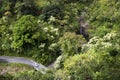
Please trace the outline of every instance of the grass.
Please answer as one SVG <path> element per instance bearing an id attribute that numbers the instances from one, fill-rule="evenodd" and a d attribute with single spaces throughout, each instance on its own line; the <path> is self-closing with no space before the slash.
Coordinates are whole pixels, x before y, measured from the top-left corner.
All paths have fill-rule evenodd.
<path id="1" fill-rule="evenodd" d="M 11 75 L 14 75 L 18 73 L 27 71 L 31 70 L 35 69 L 34 68 L 24 64 L 12 63 L 6 63 L 0 62 L 0 75 L 5 75 L 7 73 Z"/>

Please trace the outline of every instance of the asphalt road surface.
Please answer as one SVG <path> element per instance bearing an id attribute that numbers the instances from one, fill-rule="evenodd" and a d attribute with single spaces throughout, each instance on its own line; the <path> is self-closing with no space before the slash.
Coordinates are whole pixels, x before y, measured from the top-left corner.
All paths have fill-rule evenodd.
<path id="1" fill-rule="evenodd" d="M 47 70 L 49 69 L 45 66 L 32 60 L 26 58 L 20 57 L 16 57 L 4 56 L 0 56 L 0 62 L 14 63 L 19 63 L 26 64 L 30 66 L 34 67 L 34 69 L 38 71 L 38 70 L 42 72 L 43 73 L 45 73 L 46 69 Z"/>

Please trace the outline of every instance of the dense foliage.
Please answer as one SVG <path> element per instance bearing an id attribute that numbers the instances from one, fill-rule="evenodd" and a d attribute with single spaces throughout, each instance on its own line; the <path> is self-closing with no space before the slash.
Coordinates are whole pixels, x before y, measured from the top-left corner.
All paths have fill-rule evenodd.
<path id="1" fill-rule="evenodd" d="M 56 73 L 55 77 L 56 79 L 60 78 L 62 80 L 76 80 L 74 79 L 81 80 L 88 80 L 86 79 L 95 80 L 108 80 L 106 79 L 113 80 L 118 80 L 120 77 L 119 69 L 120 65 L 120 45 L 119 47 L 120 41 L 120 37 L 119 33 L 115 33 L 115 32 L 113 33 L 109 33 L 102 38 L 92 38 L 88 43 L 83 46 L 83 52 L 85 52 L 78 55 L 72 56 L 74 57 L 69 57 L 64 63 L 64 68 L 60 69 L 59 68 L 57 72 Z"/>
<path id="2" fill-rule="evenodd" d="M 0 55 L 12 56 L 27 57 L 31 58 L 47 66 L 54 62 L 54 69 L 50 70 L 45 74 L 43 74 L 38 71 L 24 71 L 17 74 L 12 75 L 8 73 L 4 74 L 5 75 L 0 75 L 0 80 L 35 80 L 119 80 L 120 78 L 120 23 L 120 19 L 119 21 L 120 16 L 119 11 L 120 13 L 120 6 L 119 8 L 120 0 L 0 0 Z"/>

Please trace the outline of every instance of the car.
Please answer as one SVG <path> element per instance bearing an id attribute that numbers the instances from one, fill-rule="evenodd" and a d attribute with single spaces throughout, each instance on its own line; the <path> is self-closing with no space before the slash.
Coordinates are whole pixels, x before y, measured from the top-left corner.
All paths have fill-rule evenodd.
<path id="1" fill-rule="evenodd" d="M 34 63 L 34 66 L 37 67 L 40 65 L 38 63 Z"/>

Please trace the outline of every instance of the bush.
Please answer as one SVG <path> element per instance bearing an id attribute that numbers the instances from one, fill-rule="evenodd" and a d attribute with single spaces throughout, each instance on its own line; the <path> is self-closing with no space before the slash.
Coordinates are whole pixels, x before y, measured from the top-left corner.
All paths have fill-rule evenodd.
<path id="1" fill-rule="evenodd" d="M 93 3 L 89 8 L 88 13 L 87 11 L 88 16 L 88 20 L 89 20 L 92 27 L 92 29 L 90 30 L 94 31 L 90 34 L 94 35 L 92 37 L 95 35 L 93 34 L 98 35 L 106 35 L 103 33 L 109 32 L 113 30 L 117 30 L 118 31 L 120 30 L 119 28 L 120 24 L 119 26 L 120 19 L 119 21 L 120 16 L 119 11 L 120 13 L 120 8 L 118 7 L 120 3 L 120 1 L 116 0 L 112 1 L 114 0 L 108 0 L 110 1 L 106 0 L 102 0 L 98 1 L 94 1 Z"/>
<path id="2" fill-rule="evenodd" d="M 93 79 L 93 73 L 94 75 L 97 71 L 97 67 L 99 68 L 101 66 L 98 66 L 101 62 L 99 59 L 101 59 L 97 56 L 95 55 L 97 54 L 79 54 L 81 55 L 76 55 L 67 59 L 64 64 L 64 69 L 59 69 L 56 74 L 56 78 L 59 78 L 63 80 L 82 80 L 91 79 L 89 80 Z M 98 58 L 99 62 L 97 62 L 96 58 L 97 60 Z"/>
<path id="3" fill-rule="evenodd" d="M 9 80 L 13 79 L 13 76 L 7 73 L 6 74 L 0 75 L 0 80 Z"/>
<path id="4" fill-rule="evenodd" d="M 63 35 L 64 36 L 60 38 L 59 42 L 58 42 L 61 48 L 62 52 L 63 55 L 72 56 L 72 55 L 80 53 L 81 49 L 81 46 L 86 43 L 86 41 L 83 37 L 82 35 L 76 35 L 75 33 L 67 32 Z"/>
<path id="5" fill-rule="evenodd" d="M 82 35 L 76 35 L 75 33 L 69 32 L 67 32 L 65 33 L 64 34 L 62 37 L 61 36 L 58 43 L 60 47 L 61 51 L 61 56 L 58 57 L 55 62 L 54 68 L 57 69 L 64 67 L 63 66 L 64 61 L 70 56 L 72 56 L 76 54 L 78 54 L 82 51 L 81 50 L 82 45 L 86 43 L 86 41 L 83 37 Z"/>
<path id="6" fill-rule="evenodd" d="M 89 43 L 82 46 L 82 50 L 83 54 L 80 54 L 72 56 L 65 60 L 65 62 L 62 62 L 63 66 L 58 68 L 58 69 L 55 76 L 56 79 L 69 80 L 88 80 L 86 79 L 95 80 L 108 80 L 108 79 L 112 80 L 116 80 L 120 78 L 120 71 L 119 73 L 120 67 L 120 45 L 117 44 L 120 44 L 120 39 L 119 32 L 112 32 L 105 35 L 105 36 L 101 38 L 99 37 L 95 37 L 89 40 L 91 41 L 87 42 Z M 62 60 L 60 57 L 60 61 L 57 62 L 59 63 L 60 65 Z"/>
<path id="7" fill-rule="evenodd" d="M 117 67 L 120 67 L 119 58 L 120 56 L 115 58 L 110 56 L 106 53 L 102 53 L 96 52 L 93 50 L 94 51 L 90 51 L 87 53 L 76 55 L 67 59 L 64 64 L 64 68 L 62 69 L 57 70 L 56 74 L 55 75 L 55 79 L 58 80 L 56 79 L 65 80 L 89 80 L 87 79 L 92 80 L 105 80 L 109 79 L 111 80 L 115 80 L 120 78 L 119 68 Z M 113 65 L 115 66 L 112 66 Z"/>
<path id="8" fill-rule="evenodd" d="M 32 57 L 37 60 L 38 60 L 42 63 L 48 64 L 49 62 L 53 61 L 56 57 L 57 56 L 59 55 L 59 46 L 56 46 L 57 44 L 59 33 L 59 29 L 57 28 L 55 28 L 51 25 L 42 21 L 37 19 L 34 17 L 30 15 L 24 15 L 26 16 L 22 16 L 14 25 L 13 32 L 13 39 L 11 47 L 14 52 L 19 53 L 22 55 L 24 54 L 26 56 Z"/>
<path id="9" fill-rule="evenodd" d="M 120 40 L 118 39 L 120 39 L 119 34 L 119 32 L 109 32 L 111 33 L 107 33 L 105 36 L 101 37 L 96 36 L 90 39 L 88 43 L 88 44 L 83 45 L 82 47 L 82 51 L 84 52 L 89 50 L 90 49 L 94 49 L 97 51 L 103 52 L 101 51 L 105 52 L 103 51 L 108 51 L 108 53 L 110 49 L 114 49 L 118 51 L 118 53 L 120 49 L 118 44 L 120 44 Z"/>
<path id="10" fill-rule="evenodd" d="M 52 16 L 58 19 L 62 19 L 63 18 L 63 14 L 62 10 L 60 6 L 55 4 L 51 4 L 53 5 L 49 5 L 45 7 L 44 7 L 42 12 L 44 16 L 43 19 L 44 20 L 46 21 Z"/>
<path id="11" fill-rule="evenodd" d="M 15 48 L 20 48 L 25 47 L 23 48 L 29 47 L 36 44 L 36 41 L 35 40 L 39 38 L 40 34 L 40 27 L 38 26 L 37 19 L 34 17 L 30 15 L 26 15 L 28 16 L 23 16 L 18 20 L 14 26 L 13 31 L 13 38 L 12 47 Z"/>
<path id="12" fill-rule="evenodd" d="M 50 71 L 45 74 L 43 74 L 38 71 L 28 71 L 26 72 L 20 73 L 15 75 L 13 79 L 16 80 L 53 80 L 54 79 L 53 75 L 54 74 Z"/>

